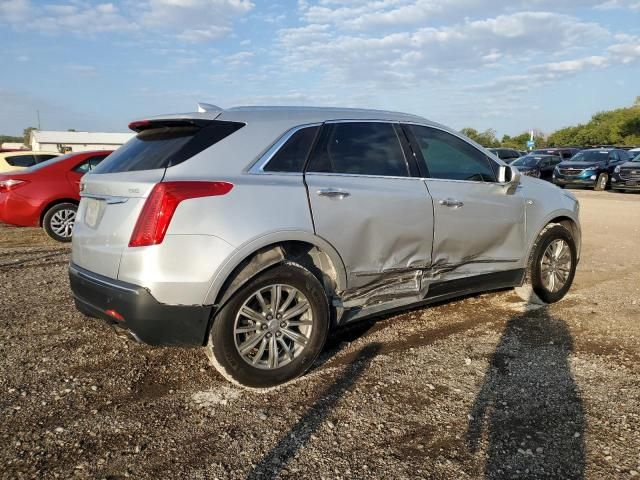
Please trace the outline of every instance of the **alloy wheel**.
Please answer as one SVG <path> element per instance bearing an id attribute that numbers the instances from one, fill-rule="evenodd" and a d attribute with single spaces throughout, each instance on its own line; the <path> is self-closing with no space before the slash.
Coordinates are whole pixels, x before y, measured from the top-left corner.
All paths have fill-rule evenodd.
<path id="1" fill-rule="evenodd" d="M 63 238 L 67 238 L 71 237 L 74 223 L 76 215 L 76 211 L 72 209 L 63 209 L 54 213 L 50 221 L 51 230 L 57 235 Z"/>
<path id="2" fill-rule="evenodd" d="M 567 282 L 571 271 L 572 256 L 570 248 L 567 242 L 563 239 L 556 239 L 549 244 L 544 253 L 541 260 L 541 272 L 543 287 L 553 294 L 562 289 Z"/>
<path id="3" fill-rule="evenodd" d="M 313 315 L 310 303 L 305 295 L 294 287 L 283 284 L 274 284 L 261 288 L 250 295 L 239 310 L 236 316 L 233 330 L 236 349 L 244 361 L 257 368 L 271 370 L 287 365 L 301 354 L 309 341 L 313 325 Z"/>

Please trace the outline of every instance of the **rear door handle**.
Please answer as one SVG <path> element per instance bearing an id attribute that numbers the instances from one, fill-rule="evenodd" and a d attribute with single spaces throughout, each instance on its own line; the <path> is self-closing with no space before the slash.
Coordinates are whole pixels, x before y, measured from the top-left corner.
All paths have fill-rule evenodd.
<path id="1" fill-rule="evenodd" d="M 450 199 L 447 199 L 439 200 L 439 204 L 443 206 L 455 208 L 459 208 L 464 206 L 463 202 L 452 199 L 448 198 Z"/>
<path id="2" fill-rule="evenodd" d="M 318 196 L 333 198 L 342 199 L 346 197 L 350 196 L 350 193 L 340 189 L 332 188 L 325 188 L 317 191 Z"/>

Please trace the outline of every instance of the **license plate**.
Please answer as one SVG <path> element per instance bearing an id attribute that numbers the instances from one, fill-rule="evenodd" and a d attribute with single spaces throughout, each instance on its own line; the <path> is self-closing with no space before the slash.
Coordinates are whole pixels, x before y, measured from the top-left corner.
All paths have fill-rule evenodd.
<path id="1" fill-rule="evenodd" d="M 626 184 L 626 186 L 632 186 L 634 187 L 638 185 L 638 182 L 636 181 L 627 181 Z"/>
<path id="2" fill-rule="evenodd" d="M 101 202 L 96 199 L 88 198 L 86 203 L 85 222 L 88 226 L 93 228 L 96 227 L 98 221 L 100 210 Z"/>

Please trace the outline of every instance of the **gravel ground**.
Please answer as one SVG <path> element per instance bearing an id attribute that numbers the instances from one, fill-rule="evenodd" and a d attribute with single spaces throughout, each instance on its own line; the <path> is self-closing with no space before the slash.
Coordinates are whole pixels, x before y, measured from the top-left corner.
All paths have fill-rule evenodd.
<path id="1" fill-rule="evenodd" d="M 228 384 L 210 367 L 201 349 L 155 348 L 121 339 L 103 322 L 82 317 L 73 307 L 66 275 L 69 247 L 49 241 L 41 231 L 0 226 L 0 466 L 1 478 L 434 478 L 640 478 L 640 250 L 640 195 L 578 191 L 582 206 L 584 249 L 573 289 L 561 303 L 536 309 L 521 303 L 512 290 L 481 295 L 364 323 L 336 333 L 310 374 L 292 383 L 264 393 L 242 390 Z"/>

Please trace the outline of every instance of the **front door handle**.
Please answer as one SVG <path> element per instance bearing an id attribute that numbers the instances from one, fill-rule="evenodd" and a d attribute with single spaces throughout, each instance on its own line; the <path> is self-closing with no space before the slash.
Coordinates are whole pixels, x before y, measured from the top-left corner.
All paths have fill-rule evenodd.
<path id="1" fill-rule="evenodd" d="M 321 189 L 316 192 L 320 196 L 332 198 L 342 199 L 346 197 L 350 196 L 350 193 L 340 189 L 332 188 L 324 188 L 326 189 Z"/>
<path id="2" fill-rule="evenodd" d="M 450 199 L 439 200 L 439 204 L 443 206 L 455 208 L 460 208 L 460 207 L 464 206 L 464 202 L 458 201 L 454 199 L 448 198 Z"/>

